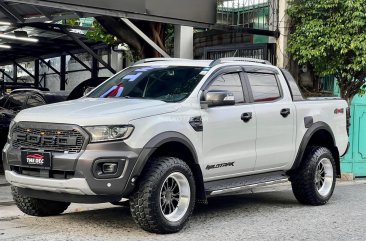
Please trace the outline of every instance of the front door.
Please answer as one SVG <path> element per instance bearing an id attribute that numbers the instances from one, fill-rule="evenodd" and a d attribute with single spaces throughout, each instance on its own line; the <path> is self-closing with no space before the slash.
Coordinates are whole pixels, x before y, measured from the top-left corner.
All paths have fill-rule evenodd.
<path id="1" fill-rule="evenodd" d="M 221 90 L 228 91 L 234 94 L 235 100 L 235 105 L 211 107 L 202 110 L 203 132 L 203 158 L 204 164 L 203 171 L 204 177 L 206 181 L 221 178 L 228 178 L 252 171 L 254 169 L 256 157 L 255 145 L 256 133 L 256 118 L 253 106 L 249 104 L 245 94 L 247 90 L 243 88 L 243 74 L 240 67 L 235 69 L 228 69 L 212 79 L 209 85 L 205 87 L 205 91 L 216 90 Z"/>

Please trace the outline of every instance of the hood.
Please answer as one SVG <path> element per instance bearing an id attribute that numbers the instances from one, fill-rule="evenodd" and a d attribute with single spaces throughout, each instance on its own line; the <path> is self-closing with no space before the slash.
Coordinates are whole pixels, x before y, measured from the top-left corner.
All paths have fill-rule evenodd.
<path id="1" fill-rule="evenodd" d="M 15 118 L 16 122 L 22 121 L 37 122 L 54 123 L 75 124 L 80 126 L 103 125 L 128 124 L 131 120 L 150 116 L 173 112 L 177 110 L 179 104 L 173 103 L 168 103 L 157 100 L 110 98 L 83 98 L 81 99 L 42 106 L 21 111 Z"/>

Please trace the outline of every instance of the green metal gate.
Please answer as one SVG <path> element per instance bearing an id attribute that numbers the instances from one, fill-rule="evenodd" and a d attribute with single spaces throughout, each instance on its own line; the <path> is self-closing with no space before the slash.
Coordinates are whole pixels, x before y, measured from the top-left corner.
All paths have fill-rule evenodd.
<path id="1" fill-rule="evenodd" d="M 352 173 L 356 177 L 366 177 L 366 96 L 356 96 L 352 102 L 351 109 L 351 115 L 352 115 L 350 131 L 350 147 L 346 155 L 341 160 L 342 173 Z"/>
<path id="2" fill-rule="evenodd" d="M 350 135 L 349 139 L 350 143 L 350 146 L 346 154 L 341 160 L 341 169 L 342 173 L 352 173 L 356 177 L 366 177 L 366 95 L 358 95 L 353 98 L 351 106 L 351 118 Z M 335 85 L 335 93 L 339 93 L 339 88 Z"/>

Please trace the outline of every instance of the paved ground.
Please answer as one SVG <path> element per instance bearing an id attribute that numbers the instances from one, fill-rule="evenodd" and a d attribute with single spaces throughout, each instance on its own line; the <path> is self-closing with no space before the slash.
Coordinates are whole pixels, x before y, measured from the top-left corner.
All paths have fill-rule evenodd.
<path id="1" fill-rule="evenodd" d="M 341 183 L 336 188 L 334 196 L 327 205 L 319 207 L 304 206 L 297 203 L 290 189 L 288 184 L 281 186 L 255 190 L 260 193 L 227 196 L 210 199 L 209 205 L 198 207 L 186 228 L 179 233 L 165 236 L 152 234 L 142 231 L 138 226 L 134 224 L 127 208 L 117 207 L 107 204 L 95 206 L 83 205 L 72 205 L 67 214 L 55 217 L 37 218 L 22 215 L 10 201 L 8 186 L 0 186 L 0 240 L 107 240 L 206 240 L 326 240 L 366 240 L 366 181 Z M 273 192 L 276 188 L 277 192 Z"/>

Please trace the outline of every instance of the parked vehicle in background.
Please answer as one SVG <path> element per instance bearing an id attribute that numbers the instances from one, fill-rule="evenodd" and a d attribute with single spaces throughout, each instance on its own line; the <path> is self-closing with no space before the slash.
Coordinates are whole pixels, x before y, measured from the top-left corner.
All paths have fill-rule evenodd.
<path id="1" fill-rule="evenodd" d="M 78 99 L 84 96 L 86 92 L 87 91 L 96 87 L 101 84 L 106 80 L 109 79 L 106 77 L 101 77 L 97 78 L 92 78 L 84 81 L 74 88 L 68 97 L 68 100 L 73 100 Z"/>
<path id="2" fill-rule="evenodd" d="M 8 94 L 3 95 L 0 99 L 0 144 L 1 150 L 6 143 L 8 134 L 9 126 L 14 117 L 22 110 L 43 105 L 48 104 L 64 101 L 68 98 L 68 93 L 64 92 L 55 92 L 43 91 L 35 89 L 17 89 Z M 0 161 L 0 173 L 3 173 L 2 161 Z"/>
<path id="3" fill-rule="evenodd" d="M 291 181 L 294 194 L 300 203 L 312 205 L 323 205 L 331 198 L 335 186 L 336 176 L 340 174 L 340 156 L 346 152 L 348 144 L 347 123 L 349 116 L 347 101 L 337 98 L 313 98 L 309 100 L 303 98 L 295 81 L 288 71 L 276 67 L 263 60 L 234 58 L 213 61 L 172 59 L 146 59 L 124 70 L 109 79 L 81 99 L 21 111 L 12 122 L 9 139 L 3 151 L 6 178 L 11 185 L 14 199 L 20 210 L 29 215 L 38 216 L 56 215 L 65 211 L 72 202 L 90 203 L 117 202 L 123 198 L 128 198 L 133 219 L 146 231 L 160 233 L 172 233 L 181 230 L 191 215 L 196 202 L 205 203 L 209 197 L 275 183 Z"/>
<path id="4" fill-rule="evenodd" d="M 10 93 L 14 90 L 21 89 L 34 89 L 44 91 L 49 91 L 49 89 L 47 88 L 39 87 L 35 87 L 35 85 L 31 83 L 12 83 L 4 82 L 4 80 L 0 80 L 0 95 L 5 95 Z"/>

